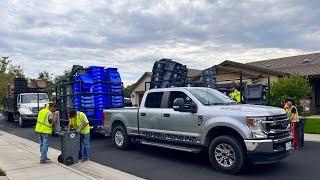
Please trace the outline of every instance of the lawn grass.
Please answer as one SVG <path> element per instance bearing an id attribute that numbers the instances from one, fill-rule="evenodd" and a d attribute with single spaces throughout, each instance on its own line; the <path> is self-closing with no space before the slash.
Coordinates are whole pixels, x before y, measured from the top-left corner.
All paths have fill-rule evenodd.
<path id="1" fill-rule="evenodd" d="M 1 169 L 0 170 L 0 176 L 6 176 L 5 172 Z"/>
<path id="2" fill-rule="evenodd" d="M 307 119 L 304 131 L 305 133 L 316 134 L 320 134 L 320 119 L 316 118 L 318 119 L 314 118 L 307 118 Z"/>

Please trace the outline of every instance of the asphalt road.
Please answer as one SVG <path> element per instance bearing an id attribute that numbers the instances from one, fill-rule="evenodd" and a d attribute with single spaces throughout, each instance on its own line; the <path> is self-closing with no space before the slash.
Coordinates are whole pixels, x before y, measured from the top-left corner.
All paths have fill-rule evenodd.
<path id="1" fill-rule="evenodd" d="M 314 142 L 306 142 L 305 148 L 297 150 L 293 150 L 290 156 L 279 163 L 271 165 L 252 166 L 237 175 L 227 175 L 216 172 L 211 166 L 205 154 L 194 154 L 177 151 L 138 145 L 133 149 L 129 151 L 122 151 L 118 150 L 113 146 L 110 138 L 106 137 L 94 137 L 91 141 L 91 160 L 140 177 L 148 179 L 162 180 L 175 179 L 173 180 L 186 179 L 190 180 L 194 179 L 199 180 L 214 179 L 219 180 L 228 179 L 232 180 L 251 179 L 270 179 L 274 180 L 279 179 L 297 179 L 301 180 L 316 179 L 320 179 L 320 143 Z M 0 116 L 0 130 L 5 131 L 30 140 L 37 142 L 37 137 L 32 128 L 20 128 L 14 123 L 6 123 Z M 59 141 L 58 137 L 54 137 L 50 147 L 59 148 Z"/>

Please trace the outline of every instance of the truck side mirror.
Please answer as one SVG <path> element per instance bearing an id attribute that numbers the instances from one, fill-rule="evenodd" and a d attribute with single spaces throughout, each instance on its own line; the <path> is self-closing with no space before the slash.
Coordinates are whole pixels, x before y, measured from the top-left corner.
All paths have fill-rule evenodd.
<path id="1" fill-rule="evenodd" d="M 182 111 L 184 111 L 184 107 L 185 103 L 183 98 L 176 98 L 173 103 L 173 107 L 174 111 L 184 112 Z"/>
<path id="2" fill-rule="evenodd" d="M 190 112 L 193 113 L 197 113 L 198 109 L 197 105 L 195 104 L 197 103 L 192 102 L 191 105 Z"/>

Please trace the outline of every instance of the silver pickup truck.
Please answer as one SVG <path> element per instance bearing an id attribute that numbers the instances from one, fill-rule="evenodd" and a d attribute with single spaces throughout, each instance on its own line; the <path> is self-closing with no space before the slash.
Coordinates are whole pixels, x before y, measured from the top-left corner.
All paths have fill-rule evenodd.
<path id="1" fill-rule="evenodd" d="M 105 123 L 109 135 L 112 135 L 112 139 L 116 147 L 123 150 L 128 149 L 132 142 L 138 142 L 142 144 L 166 148 L 197 153 L 203 150 L 207 151 L 210 160 L 214 168 L 221 172 L 231 174 L 237 173 L 248 163 L 260 164 L 267 163 L 274 163 L 288 156 L 291 148 L 292 137 L 290 131 L 290 124 L 286 113 L 283 109 L 265 106 L 239 104 L 229 98 L 222 93 L 214 89 L 198 87 L 180 87 L 176 88 L 153 89 L 146 92 L 142 100 L 141 106 L 137 108 L 108 109 L 104 111 Z"/>

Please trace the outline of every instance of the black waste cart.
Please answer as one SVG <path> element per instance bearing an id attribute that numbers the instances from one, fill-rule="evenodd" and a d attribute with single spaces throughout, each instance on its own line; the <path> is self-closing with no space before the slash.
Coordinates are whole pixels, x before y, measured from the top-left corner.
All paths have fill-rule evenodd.
<path id="1" fill-rule="evenodd" d="M 61 155 L 59 155 L 58 160 L 59 162 L 64 164 L 68 166 L 73 164 L 79 162 L 80 141 L 80 133 L 79 133 L 75 131 L 61 131 L 58 133 L 60 138 L 61 144 Z"/>
<path id="2" fill-rule="evenodd" d="M 299 117 L 299 120 L 297 128 L 298 139 L 298 143 L 300 147 L 304 147 L 304 130 L 306 122 L 306 118 L 304 117 Z"/>

